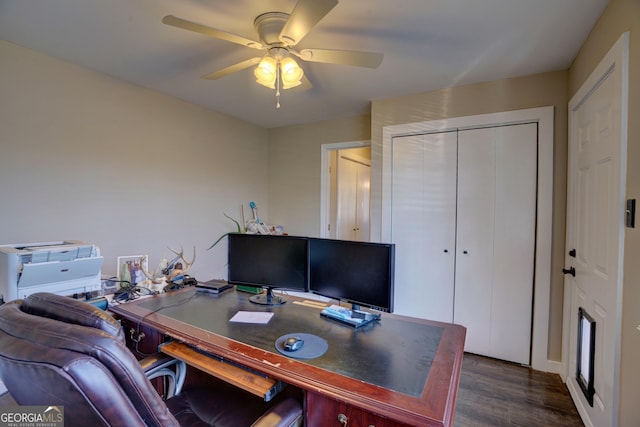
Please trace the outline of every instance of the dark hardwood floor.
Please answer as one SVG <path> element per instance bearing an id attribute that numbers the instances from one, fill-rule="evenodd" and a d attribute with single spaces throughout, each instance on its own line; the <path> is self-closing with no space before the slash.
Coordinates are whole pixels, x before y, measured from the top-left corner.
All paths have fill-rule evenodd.
<path id="1" fill-rule="evenodd" d="M 465 353 L 463 360 L 463 364 L 454 422 L 454 427 L 499 427 L 503 426 L 542 427 L 584 427 L 566 386 L 558 375 L 538 371 L 516 364 Z"/>

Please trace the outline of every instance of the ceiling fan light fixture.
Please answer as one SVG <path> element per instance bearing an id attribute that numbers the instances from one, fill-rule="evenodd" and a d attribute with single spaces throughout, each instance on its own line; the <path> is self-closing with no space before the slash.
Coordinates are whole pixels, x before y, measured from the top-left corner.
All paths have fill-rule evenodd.
<path id="1" fill-rule="evenodd" d="M 260 14 L 254 19 L 254 25 L 259 41 L 253 40 L 171 15 L 166 16 L 161 20 L 164 24 L 251 48 L 268 52 L 266 56 L 250 58 L 201 77 L 208 80 L 216 80 L 229 74 L 256 66 L 254 73 L 257 83 L 276 91 L 276 108 L 280 107 L 279 100 L 281 90 L 301 86 L 308 89 L 311 85 L 302 68 L 290 55 L 294 55 L 298 60 L 373 68 L 377 68 L 382 60 L 382 53 L 328 49 L 305 49 L 296 52 L 295 47 L 337 4 L 339 0 L 298 0 L 290 13 L 272 11 Z"/>
<path id="2" fill-rule="evenodd" d="M 304 74 L 303 70 L 292 57 L 284 57 L 280 62 L 280 73 L 282 81 L 282 88 L 285 89 L 295 87 L 301 84 L 301 80 Z"/>
<path id="3" fill-rule="evenodd" d="M 254 74 L 256 78 L 257 83 L 269 88 L 275 89 L 275 84 L 277 76 L 277 61 L 273 58 L 267 55 L 261 61 L 255 69 Z"/>

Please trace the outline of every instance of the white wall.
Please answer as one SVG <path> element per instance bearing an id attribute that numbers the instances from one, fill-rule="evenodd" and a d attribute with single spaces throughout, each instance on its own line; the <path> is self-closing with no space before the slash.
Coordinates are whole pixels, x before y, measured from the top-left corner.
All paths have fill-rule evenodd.
<path id="1" fill-rule="evenodd" d="M 0 233 L 0 244 L 37 242 L 76 239 L 98 244 L 105 258 L 102 275 L 114 275 L 117 256 L 148 253 L 152 265 L 173 254 L 166 248 L 183 249 L 190 260 L 195 244 L 198 256 L 191 272 L 197 278 L 226 277 L 226 243 L 205 251 L 221 233 L 233 230 L 234 224 L 223 217 L 223 211 L 240 220 L 240 206 L 254 199 L 260 208 L 261 216 L 267 216 L 267 131 L 250 124 L 135 86 L 0 40 Z"/>

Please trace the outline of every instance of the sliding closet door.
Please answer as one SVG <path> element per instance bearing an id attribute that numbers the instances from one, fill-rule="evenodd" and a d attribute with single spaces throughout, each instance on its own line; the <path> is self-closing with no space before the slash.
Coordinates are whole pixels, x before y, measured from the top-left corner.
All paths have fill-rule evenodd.
<path id="1" fill-rule="evenodd" d="M 526 124 L 464 131 L 459 132 L 459 161 L 457 260 L 455 283 L 455 322 L 467 326 L 466 351 L 525 364 L 530 364 L 530 353 L 535 246 L 537 150 L 537 124 Z"/>
<path id="2" fill-rule="evenodd" d="M 392 143 L 392 165 L 393 171 L 392 194 L 392 241 L 396 243 L 396 268 L 394 302 L 394 313 L 448 322 L 453 321 L 453 293 L 455 254 L 456 182 L 456 132 L 395 137 Z"/>

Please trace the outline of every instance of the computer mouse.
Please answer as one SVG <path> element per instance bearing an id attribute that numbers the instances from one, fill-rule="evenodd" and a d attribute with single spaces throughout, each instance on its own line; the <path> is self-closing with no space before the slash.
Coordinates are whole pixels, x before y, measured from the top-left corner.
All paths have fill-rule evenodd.
<path id="1" fill-rule="evenodd" d="M 291 352 L 299 350 L 303 346 L 304 342 L 305 341 L 301 339 L 296 337 L 288 337 L 284 342 L 284 343 L 283 347 L 285 351 L 289 351 Z"/>

